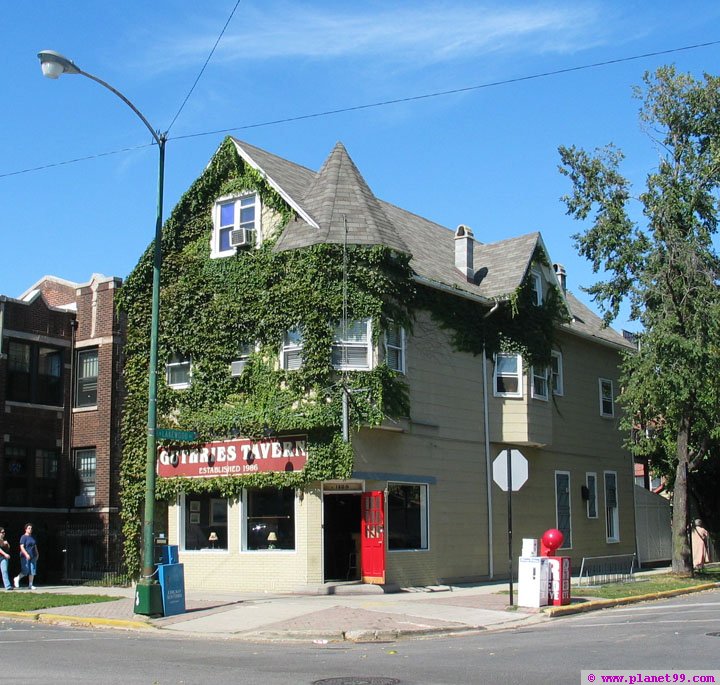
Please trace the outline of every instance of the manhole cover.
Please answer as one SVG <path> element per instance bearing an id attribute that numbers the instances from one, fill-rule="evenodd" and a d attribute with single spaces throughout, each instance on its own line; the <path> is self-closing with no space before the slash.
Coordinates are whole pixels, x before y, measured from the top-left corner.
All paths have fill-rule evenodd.
<path id="1" fill-rule="evenodd" d="M 337 677 L 313 681 L 313 685 L 398 685 L 401 681 L 395 678 L 385 677 L 378 677 L 348 676 L 346 677 Z"/>

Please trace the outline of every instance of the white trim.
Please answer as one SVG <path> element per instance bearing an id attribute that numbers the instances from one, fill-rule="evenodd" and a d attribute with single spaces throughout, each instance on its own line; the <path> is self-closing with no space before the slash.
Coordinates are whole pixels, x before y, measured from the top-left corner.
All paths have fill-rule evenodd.
<path id="1" fill-rule="evenodd" d="M 223 258 L 237 254 L 237 247 L 232 246 L 225 250 L 221 250 L 219 244 L 220 232 L 221 206 L 232 203 L 234 205 L 233 230 L 240 229 L 240 212 L 237 206 L 244 199 L 253 198 L 253 203 L 255 215 L 253 232 L 255 237 L 254 242 L 248 245 L 260 245 L 262 241 L 261 221 L 262 207 L 259 194 L 252 189 L 238 193 L 234 193 L 216 198 L 212 211 L 212 229 L 210 241 L 210 259 Z"/>
<path id="2" fill-rule="evenodd" d="M 296 555 L 298 554 L 299 541 L 298 536 L 298 521 L 300 515 L 298 509 L 298 489 L 293 487 L 282 486 L 278 489 L 289 489 L 293 491 L 293 533 L 294 547 L 290 549 L 261 549 L 253 550 L 247 548 L 247 516 L 248 508 L 247 497 L 249 489 L 260 489 L 258 488 L 243 488 L 241 496 L 238 500 L 239 506 L 239 555 L 273 554 Z"/>
<path id="3" fill-rule="evenodd" d="M 283 338 L 281 343 L 280 356 L 280 368 L 283 370 L 287 370 L 294 371 L 301 367 L 303 363 L 302 355 L 303 345 L 303 338 L 301 328 L 295 327 L 287 330 L 283 334 Z M 297 368 L 292 369 L 288 368 L 286 361 L 286 353 L 292 353 L 295 352 L 300 352 L 300 363 Z M 299 340 L 297 343 L 286 343 L 287 335 L 297 331 Z"/>
<path id="4" fill-rule="evenodd" d="M 571 485 L 571 476 L 570 471 L 564 470 L 554 470 L 555 492 L 555 500 L 554 504 L 556 520 L 556 528 L 561 531 L 558 519 L 558 475 L 566 475 L 568 480 L 568 490 L 567 494 L 568 500 L 568 513 L 569 535 L 570 540 L 564 540 L 562 546 L 557 549 L 568 550 L 572 549 L 572 508 Z"/>
<path id="5" fill-rule="evenodd" d="M 400 343 L 399 347 L 388 343 L 387 330 L 384 333 L 385 363 L 390 369 L 402 374 L 406 374 L 406 336 L 404 327 L 403 327 L 392 322 L 388 323 L 399 331 Z M 398 368 L 394 368 L 387 363 L 388 357 L 388 349 L 398 350 L 398 355 L 400 363 Z"/>
<path id="6" fill-rule="evenodd" d="M 178 354 L 174 354 L 170 359 L 180 359 L 183 361 L 167 362 L 165 366 L 165 376 L 167 387 L 178 390 L 189 388 L 192 382 L 192 357 Z M 170 381 L 170 368 L 184 366 L 188 366 L 188 382 L 172 383 Z"/>
<path id="7" fill-rule="evenodd" d="M 263 177 L 276 192 L 302 217 L 304 221 L 314 228 L 319 229 L 319 226 L 300 204 L 299 204 L 254 160 L 247 151 L 243 149 L 239 141 L 232 139 L 238 152 L 243 159 Z"/>
<path id="8" fill-rule="evenodd" d="M 535 375 L 535 366 L 531 366 L 529 373 L 529 378 L 531 394 L 531 398 L 548 402 L 550 390 L 550 374 L 549 367 L 545 366 L 540 368 L 545 371 L 544 378 L 541 374 Z M 535 381 L 536 377 L 540 379 L 544 380 L 545 394 L 536 393 Z"/>
<path id="9" fill-rule="evenodd" d="M 595 514 L 591 516 L 590 509 L 590 504 L 591 498 L 589 497 L 586 503 L 586 515 L 588 519 L 593 520 L 598 519 L 598 481 L 596 472 L 586 472 L 585 477 L 585 484 L 589 492 L 590 492 L 588 481 L 589 477 L 593 477 L 594 481 L 594 498 Z"/>
<path id="10" fill-rule="evenodd" d="M 532 291 L 536 296 L 532 304 L 536 306 L 541 306 L 544 300 L 543 293 L 543 279 L 541 273 L 534 269 L 530 269 L 529 276 L 531 280 L 532 287 Z"/>
<path id="11" fill-rule="evenodd" d="M 604 470 L 603 475 L 604 510 L 605 511 L 606 533 L 606 542 L 610 544 L 620 543 L 619 526 L 620 522 L 619 513 L 619 504 L 618 485 L 617 472 L 610 470 Z M 607 482 L 606 478 L 610 474 L 614 475 L 615 489 L 615 505 L 612 512 L 613 524 L 616 534 L 614 537 L 610 537 L 608 529 L 608 515 L 607 492 Z"/>
<path id="12" fill-rule="evenodd" d="M 552 359 L 558 359 L 558 371 L 557 376 L 559 380 L 559 389 L 556 390 L 553 383 L 553 378 L 554 374 L 552 364 L 550 366 L 550 386 L 552 389 L 552 394 L 555 396 L 564 396 L 564 383 L 563 360 L 562 353 L 558 351 L 551 351 Z"/>
<path id="13" fill-rule="evenodd" d="M 331 356 L 336 349 L 341 353 L 341 360 L 336 364 L 332 364 L 334 369 L 343 371 L 350 370 L 368 370 L 372 368 L 372 322 L 370 318 L 366 318 L 347 322 L 347 330 L 351 326 L 357 324 L 364 324 L 365 332 L 365 340 L 360 342 L 351 341 L 342 339 L 342 322 L 335 327 L 331 349 Z M 365 349 L 365 364 L 354 364 L 347 356 L 343 355 L 343 351 L 352 349 L 361 350 Z M 342 360 L 343 356 L 347 357 L 344 364 Z"/>
<path id="14" fill-rule="evenodd" d="M 497 353 L 494 357 L 493 382 L 493 395 L 496 397 L 523 398 L 523 379 L 524 375 L 521 355 L 514 353 Z M 516 374 L 503 376 L 500 377 L 512 378 L 517 376 L 518 388 L 516 392 L 498 392 L 497 388 L 498 372 L 498 366 L 497 361 L 498 357 L 504 357 L 509 358 L 516 357 L 517 369 Z"/>
<path id="15" fill-rule="evenodd" d="M 614 384 L 612 379 L 602 378 L 598 378 L 599 404 L 600 415 L 605 418 L 614 418 L 615 415 L 614 410 L 615 403 L 614 396 Z M 610 383 L 610 391 L 611 413 L 604 412 L 604 402 L 605 398 L 603 392 L 603 383 Z"/>

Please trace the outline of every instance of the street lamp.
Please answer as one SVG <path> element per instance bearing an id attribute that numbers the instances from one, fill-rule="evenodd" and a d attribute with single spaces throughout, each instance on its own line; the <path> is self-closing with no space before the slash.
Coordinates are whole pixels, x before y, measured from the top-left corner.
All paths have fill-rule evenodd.
<path id="1" fill-rule="evenodd" d="M 45 50 L 38 53 L 44 77 L 56 79 L 63 74 L 78 74 L 93 80 L 113 93 L 129 106 L 149 130 L 159 148 L 158 192 L 154 245 L 153 278 L 149 376 L 146 455 L 146 480 L 143 535 L 144 539 L 142 579 L 137 583 L 134 612 L 140 614 L 149 615 L 162 613 L 161 587 L 154 578 L 154 528 L 157 406 L 157 374 L 160 274 L 162 258 L 161 240 L 166 133 L 156 132 L 140 111 L 120 92 L 101 79 L 82 70 L 69 59 L 54 51 Z"/>

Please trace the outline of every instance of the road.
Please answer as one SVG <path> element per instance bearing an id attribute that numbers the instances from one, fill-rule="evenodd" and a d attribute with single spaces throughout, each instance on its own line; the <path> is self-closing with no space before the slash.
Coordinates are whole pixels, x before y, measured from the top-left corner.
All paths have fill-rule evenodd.
<path id="1" fill-rule="evenodd" d="M 600 669 L 649 670 L 720 669 L 720 589 L 677 598 L 558 619 L 522 628 L 449 638 L 365 644 L 306 644 L 292 643 L 253 644 L 230 639 L 218 640 L 201 637 L 85 629 L 7 621 L 0 622 L 0 678 L 7 683 L 25 682 L 184 685 L 199 683 L 234 683 L 271 685 L 310 684 L 323 679 L 342 678 L 331 685 L 384 685 L 394 679 L 401 685 L 447 685 L 475 683 L 579 683 L 581 670 Z"/>

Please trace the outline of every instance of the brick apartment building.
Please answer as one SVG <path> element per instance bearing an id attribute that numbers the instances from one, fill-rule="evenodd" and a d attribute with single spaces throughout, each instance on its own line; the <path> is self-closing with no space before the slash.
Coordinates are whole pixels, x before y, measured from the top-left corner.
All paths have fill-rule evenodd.
<path id="1" fill-rule="evenodd" d="M 119 431 L 121 393 L 122 325 L 113 303 L 121 279 L 94 274 L 88 283 L 79 284 L 50 276 L 44 277 L 16 299 L 0 295 L 0 521 L 14 547 L 11 569 L 14 575 L 19 564 L 16 544 L 25 522 L 32 520 L 41 553 L 38 583 L 58 580 L 78 581 L 97 577 L 119 564 L 119 514 L 118 489 L 120 444 Z"/>

